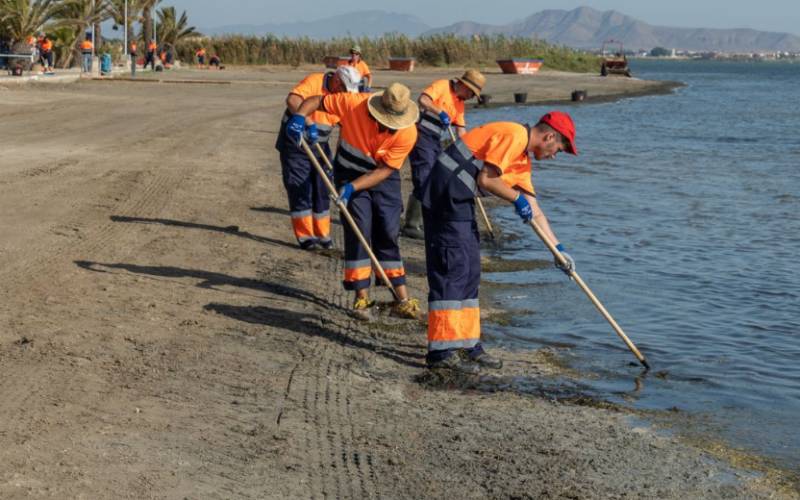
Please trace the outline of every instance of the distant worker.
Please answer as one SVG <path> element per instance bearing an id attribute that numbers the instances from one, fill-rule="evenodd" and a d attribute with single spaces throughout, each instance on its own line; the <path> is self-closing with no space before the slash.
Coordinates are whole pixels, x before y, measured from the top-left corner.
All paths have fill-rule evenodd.
<path id="1" fill-rule="evenodd" d="M 359 45 L 354 45 L 349 52 L 351 56 L 347 64 L 355 68 L 361 76 L 360 92 L 371 92 L 372 80 L 372 76 L 368 65 L 361 57 L 361 49 Z"/>
<path id="2" fill-rule="evenodd" d="M 412 173 L 413 193 L 409 197 L 406 212 L 406 218 L 403 234 L 414 239 L 423 239 L 422 214 L 420 203 L 422 187 L 439 155 L 442 151 L 442 140 L 451 141 L 450 130 L 452 126 L 457 137 L 461 137 L 466 132 L 465 101 L 480 96 L 486 80 L 483 74 L 474 69 L 468 69 L 461 77 L 450 80 L 437 80 L 424 90 L 419 99 L 421 115 L 417 124 L 418 136 L 416 144 L 409 157 Z"/>
<path id="3" fill-rule="evenodd" d="M 198 63 L 201 67 L 205 65 L 205 60 L 206 52 L 205 48 L 201 47 L 196 52 L 196 56 Z"/>
<path id="4" fill-rule="evenodd" d="M 91 73 L 92 70 L 94 45 L 91 39 L 91 35 L 87 34 L 84 40 L 81 42 L 80 47 L 82 55 L 82 71 L 85 73 Z"/>
<path id="5" fill-rule="evenodd" d="M 45 73 L 48 73 L 52 72 L 53 66 L 53 43 L 46 34 L 44 35 L 39 43 L 40 59 Z"/>
<path id="6" fill-rule="evenodd" d="M 136 41 L 132 41 L 130 44 L 129 55 L 130 55 L 131 73 L 131 77 L 135 77 L 136 73 L 136 69 L 138 53 L 138 46 Z"/>
<path id="7" fill-rule="evenodd" d="M 209 62 L 209 66 L 212 67 L 216 67 L 219 69 L 224 69 L 221 65 L 221 60 L 217 54 L 215 54 L 210 57 Z"/>
<path id="8" fill-rule="evenodd" d="M 157 48 L 157 45 L 155 41 L 151 41 L 147 47 L 145 58 L 145 62 L 143 68 L 146 69 L 149 63 L 151 65 L 151 69 L 155 72 L 155 60 Z"/>
<path id="9" fill-rule="evenodd" d="M 405 271 L 398 244 L 402 203 L 399 171 L 416 141 L 417 132 L 414 126 L 419 116 L 418 106 L 411 100 L 409 88 L 394 82 L 384 92 L 375 94 L 336 94 L 307 98 L 287 125 L 287 135 L 298 142 L 306 127 L 306 118 L 315 111 L 322 110 L 338 118 L 341 131 L 338 150 L 334 163 L 334 175 L 339 191 L 338 201 L 346 205 L 396 291 L 398 299 L 392 307 L 392 315 L 409 319 L 417 319 L 419 315 L 419 301 L 410 298 L 406 286 Z M 358 319 L 369 319 L 369 310 L 375 304 L 368 295 L 372 274 L 372 266 L 369 255 L 348 224 L 344 224 L 344 288 L 356 292 L 352 311 Z"/>
<path id="10" fill-rule="evenodd" d="M 359 74 L 350 66 L 341 66 L 334 72 L 310 74 L 291 90 L 286 99 L 286 110 L 283 116 L 276 146 L 280 156 L 284 186 L 288 195 L 292 226 L 300 248 L 310 250 L 318 246 L 328 249 L 332 246 L 330 231 L 329 194 L 323 179 L 320 177 L 303 150 L 293 141 L 286 137 L 286 127 L 289 120 L 298 110 L 306 98 L 319 95 L 325 96 L 342 92 L 358 92 Z M 331 157 L 329 141 L 334 126 L 339 123 L 339 118 L 322 111 L 317 111 L 309 116 L 315 125 L 315 132 L 318 136 L 317 142 L 321 145 L 327 156 Z"/>
<path id="11" fill-rule="evenodd" d="M 552 159 L 561 151 L 576 155 L 574 123 L 568 114 L 551 111 L 542 117 L 534 127 L 510 122 L 492 122 L 469 131 L 440 155 L 422 189 L 428 285 L 428 341 L 427 366 L 432 369 L 447 369 L 470 374 L 478 373 L 481 368 L 501 368 L 503 363 L 486 352 L 481 342 L 479 291 L 481 268 L 479 235 L 475 214 L 475 195 L 490 193 L 513 204 L 518 216 L 526 223 L 534 219 L 568 263 L 564 267 L 556 259 L 556 265 L 568 274 L 574 269 L 575 263 L 551 230 L 547 219 L 537 203 L 531 177 L 531 155 L 538 161 Z"/>

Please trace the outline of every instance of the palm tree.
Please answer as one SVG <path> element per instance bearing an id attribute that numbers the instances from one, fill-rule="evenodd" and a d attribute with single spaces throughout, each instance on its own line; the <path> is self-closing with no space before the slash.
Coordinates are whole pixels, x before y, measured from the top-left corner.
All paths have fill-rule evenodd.
<path id="1" fill-rule="evenodd" d="M 12 52 L 23 53 L 28 49 L 27 39 L 41 30 L 57 16 L 63 7 L 63 0 L 0 0 L 0 30 L 11 43 Z"/>
<path id="2" fill-rule="evenodd" d="M 164 7 L 158 13 L 159 22 L 157 28 L 158 40 L 160 44 L 170 47 L 174 52 L 175 47 L 180 40 L 187 37 L 199 35 L 194 26 L 188 26 L 188 17 L 186 11 L 177 19 L 175 7 Z"/>
<path id="3" fill-rule="evenodd" d="M 127 35 L 128 40 L 133 40 L 134 31 L 133 24 L 135 20 L 139 19 L 142 11 L 142 0 L 127 0 L 127 11 L 128 31 Z M 121 26 L 125 24 L 125 10 L 126 0 L 108 0 L 110 14 L 115 24 Z"/>
<path id="4" fill-rule="evenodd" d="M 110 6 L 106 0 L 64 0 L 62 7 L 58 12 L 59 24 L 69 26 L 72 30 L 73 35 L 71 45 L 72 49 L 62 62 L 61 66 L 66 67 L 70 66 L 73 59 L 80 51 L 79 44 L 83 39 L 83 35 L 89 27 L 98 25 L 111 16 Z M 97 31 L 95 33 L 95 45 L 101 37 Z"/>
<path id="5" fill-rule="evenodd" d="M 152 9 L 159 4 L 162 0 L 140 0 L 142 15 L 142 19 L 144 44 L 145 48 L 149 44 L 153 37 Z"/>

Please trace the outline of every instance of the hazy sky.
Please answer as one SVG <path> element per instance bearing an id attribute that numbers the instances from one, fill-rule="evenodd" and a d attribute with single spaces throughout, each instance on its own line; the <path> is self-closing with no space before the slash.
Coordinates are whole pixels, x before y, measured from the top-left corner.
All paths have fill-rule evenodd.
<path id="1" fill-rule="evenodd" d="M 463 20 L 500 24 L 512 22 L 544 9 L 571 9 L 578 6 L 585 5 L 601 10 L 613 9 L 651 24 L 681 27 L 701 27 L 724 28 L 747 27 L 763 30 L 800 34 L 800 0 L 760 0 L 756 2 L 745 0 L 587 0 L 580 1 L 560 0 L 410 0 L 394 1 L 378 0 L 367 2 L 360 0 L 304 0 L 298 1 L 256 0 L 163 0 L 162 5 L 173 5 L 180 10 L 188 10 L 191 24 L 200 27 L 214 27 L 232 24 L 255 24 L 278 23 L 304 20 L 314 20 L 355 10 L 375 9 L 416 15 L 432 26 L 442 26 Z"/>

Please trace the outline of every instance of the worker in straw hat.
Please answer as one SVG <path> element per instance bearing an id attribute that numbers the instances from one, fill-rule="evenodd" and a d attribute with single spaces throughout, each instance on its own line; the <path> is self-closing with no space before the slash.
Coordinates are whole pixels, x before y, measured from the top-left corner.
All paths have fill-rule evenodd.
<path id="1" fill-rule="evenodd" d="M 295 142 L 286 138 L 286 127 L 289 120 L 298 110 L 306 98 L 318 95 L 325 95 L 347 92 L 356 93 L 358 89 L 359 75 L 353 67 L 341 66 L 334 72 L 310 74 L 291 90 L 286 100 L 286 110 L 283 116 L 275 148 L 279 151 L 284 186 L 288 194 L 292 225 L 295 236 L 301 248 L 307 250 L 313 249 L 318 245 L 324 248 L 330 248 L 332 244 L 330 233 L 329 199 L 324 181 L 313 167 L 309 159 Z M 310 117 L 314 124 L 310 132 L 321 146 L 324 152 L 330 157 L 331 151 L 329 141 L 333 129 L 339 122 L 339 118 L 323 111 L 315 111 Z"/>
<path id="2" fill-rule="evenodd" d="M 350 58 L 347 64 L 357 70 L 361 76 L 360 92 L 370 92 L 372 84 L 372 76 L 368 65 L 362 58 L 362 53 L 360 45 L 354 45 L 350 50 Z"/>
<path id="3" fill-rule="evenodd" d="M 396 291 L 398 299 L 391 310 L 394 315 L 415 320 L 419 314 L 419 303 L 409 297 L 405 282 L 405 271 L 398 244 L 402 206 L 399 170 L 416 142 L 417 132 L 414 126 L 419 116 L 418 106 L 411 100 L 409 88 L 394 82 L 383 93 L 369 94 L 336 94 L 308 98 L 286 126 L 288 135 L 298 142 L 306 127 L 307 117 L 316 110 L 322 110 L 338 118 L 341 130 L 338 150 L 334 163 L 334 177 L 339 190 L 339 198 L 348 208 Z M 344 225 L 345 247 L 344 288 L 356 292 L 352 310 L 358 318 L 369 319 L 369 308 L 375 304 L 368 296 L 372 272 L 369 255 L 349 226 Z"/>
<path id="4" fill-rule="evenodd" d="M 467 69 L 461 78 L 437 80 L 424 90 L 419 99 L 421 115 L 417 125 L 418 139 L 409 157 L 412 170 L 413 193 L 408 199 L 405 224 L 403 234 L 412 238 L 423 239 L 422 214 L 420 204 L 421 195 L 420 190 L 438 156 L 442 151 L 442 141 L 450 139 L 451 126 L 458 138 L 466 132 L 465 101 L 474 98 L 480 98 L 486 79 L 477 69 Z"/>
<path id="5" fill-rule="evenodd" d="M 531 179 L 531 154 L 538 161 L 552 159 L 561 151 L 576 155 L 574 123 L 568 114 L 554 111 L 546 114 L 533 126 L 509 122 L 492 122 L 469 131 L 439 156 L 422 189 L 422 195 L 429 295 L 427 366 L 472 374 L 478 373 L 481 368 L 501 368 L 502 362 L 486 352 L 481 343 L 478 292 L 480 277 L 480 259 L 479 234 L 475 217 L 475 196 L 490 193 L 511 203 L 522 220 L 527 223 L 534 219 L 564 258 L 565 264 L 556 258 L 556 265 L 569 275 L 576 264 L 553 233 L 545 216 L 537 203 Z"/>

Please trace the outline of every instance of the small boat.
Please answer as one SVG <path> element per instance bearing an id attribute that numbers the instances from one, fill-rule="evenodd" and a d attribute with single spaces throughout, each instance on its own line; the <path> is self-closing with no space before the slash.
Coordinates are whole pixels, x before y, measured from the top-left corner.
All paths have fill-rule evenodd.
<path id="1" fill-rule="evenodd" d="M 389 57 L 389 69 L 395 71 L 399 71 L 410 72 L 414 70 L 415 62 L 415 58 L 411 57 Z"/>
<path id="2" fill-rule="evenodd" d="M 543 64 L 543 59 L 523 58 L 514 58 L 510 59 L 498 60 L 496 61 L 504 74 L 516 74 L 531 75 L 537 73 Z"/>

